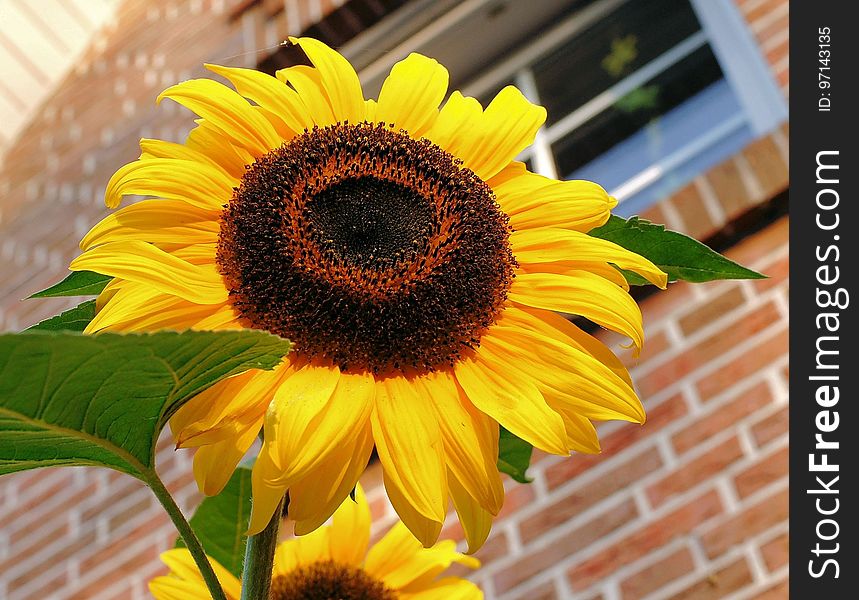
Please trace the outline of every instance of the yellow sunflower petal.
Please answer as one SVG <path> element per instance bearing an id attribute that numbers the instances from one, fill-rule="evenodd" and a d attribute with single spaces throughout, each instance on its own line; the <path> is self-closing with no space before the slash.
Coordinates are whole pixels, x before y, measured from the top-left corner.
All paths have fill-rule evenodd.
<path id="1" fill-rule="evenodd" d="M 148 196 L 157 196 L 169 199 L 185 201 L 200 208 L 212 211 L 219 211 L 231 198 L 236 181 L 218 168 L 208 163 L 186 160 L 154 158 L 145 160 L 139 160 L 123 166 L 112 176 L 107 185 L 105 195 L 105 203 L 110 208 L 115 208 L 120 204 L 122 196 L 133 194 Z"/>
<path id="2" fill-rule="evenodd" d="M 514 231 L 509 238 L 513 252 L 520 264 L 545 263 L 561 261 L 569 265 L 592 263 L 600 263 L 613 264 L 621 268 L 637 273 L 655 285 L 664 289 L 667 284 L 667 275 L 649 260 L 612 242 L 592 237 L 584 233 L 557 228 L 545 227 L 545 228 Z"/>
<path id="3" fill-rule="evenodd" d="M 334 451 L 330 456 L 308 475 L 292 484 L 289 489 L 290 496 L 289 517 L 295 520 L 295 535 L 304 535 L 325 523 L 354 488 L 369 462 L 373 447 L 372 431 L 368 422 L 354 443 L 343 445 Z"/>
<path id="4" fill-rule="evenodd" d="M 364 120 L 371 122 L 376 122 L 376 114 L 377 104 L 374 99 L 367 99 L 365 102 L 365 113 Z"/>
<path id="5" fill-rule="evenodd" d="M 630 291 L 631 287 L 621 271 L 617 268 L 607 263 L 585 262 L 574 262 L 525 263 L 519 266 L 523 272 L 534 273 L 552 273 L 567 276 L 573 276 L 582 271 L 586 271 L 599 276 L 607 280 L 628 292 Z"/>
<path id="6" fill-rule="evenodd" d="M 566 435 L 561 417 L 547 405 L 540 391 L 531 377 L 509 377 L 510 371 L 503 358 L 491 352 L 483 344 L 472 357 L 456 363 L 455 370 L 457 380 L 473 404 L 514 434 L 546 452 L 557 454 L 567 454 Z"/>
<path id="7" fill-rule="evenodd" d="M 107 216 L 87 233 L 80 242 L 80 249 L 86 250 L 97 245 L 113 241 L 136 240 L 152 243 L 157 245 L 174 243 L 178 240 L 188 244 L 217 242 L 219 231 L 218 215 L 215 211 L 199 208 L 182 201 L 160 199 L 156 200 L 145 200 L 125 207 Z"/>
<path id="8" fill-rule="evenodd" d="M 422 376 L 418 381 L 422 384 L 427 398 L 432 398 L 431 404 L 440 427 L 444 443 L 447 466 L 485 509 L 493 514 L 497 514 L 503 504 L 504 490 L 497 467 L 499 427 L 497 423 L 476 409 L 460 390 L 451 376 L 443 371 Z"/>
<path id="9" fill-rule="evenodd" d="M 507 86 L 494 98 L 484 112 L 478 126 L 470 132 L 458 155 L 465 160 L 465 166 L 469 168 L 484 180 L 488 180 L 506 166 L 525 148 L 533 143 L 537 131 L 545 121 L 546 113 L 544 108 L 530 103 L 515 87 Z"/>
<path id="10" fill-rule="evenodd" d="M 280 384 L 266 416 L 263 454 L 269 454 L 280 470 L 277 480 L 282 486 L 305 476 L 335 451 L 338 446 L 353 442 L 364 429 L 372 408 L 375 384 L 371 373 L 341 373 L 338 368 L 307 364 Z"/>
<path id="11" fill-rule="evenodd" d="M 207 69 L 224 77 L 231 82 L 239 93 L 275 115 L 294 133 L 299 133 L 313 127 L 313 121 L 296 92 L 279 80 L 267 74 L 254 69 L 234 68 L 210 64 L 205 64 Z"/>
<path id="12" fill-rule="evenodd" d="M 149 286 L 127 281 L 120 279 L 112 279 L 99 296 L 96 305 L 97 311 L 95 316 L 85 328 L 84 333 L 91 334 L 104 329 L 123 331 L 130 329 L 129 324 L 140 320 L 141 316 L 149 314 L 147 308 L 152 306 L 154 311 L 159 312 L 165 309 L 169 312 L 177 308 L 184 308 L 187 313 L 194 313 L 189 321 L 195 320 L 196 314 L 194 309 L 197 305 L 171 295 L 165 294 Z M 211 309 L 206 307 L 207 311 Z"/>
<path id="13" fill-rule="evenodd" d="M 514 280 L 509 293 L 509 298 L 513 301 L 531 307 L 579 315 L 607 328 L 627 336 L 640 348 L 643 343 L 643 329 L 640 309 L 626 291 L 601 277 L 582 270 L 574 276 L 540 273 L 520 273 Z"/>
<path id="14" fill-rule="evenodd" d="M 569 405 L 562 402 L 554 402 L 550 396 L 549 401 L 553 406 L 563 417 L 568 437 L 568 442 L 570 449 L 576 452 L 588 454 L 598 454 L 600 451 L 600 445 L 597 432 L 591 421 L 577 412 L 574 408 Z"/>
<path id="15" fill-rule="evenodd" d="M 322 127 L 336 123 L 338 119 L 334 112 L 321 79 L 320 71 L 305 65 L 299 65 L 279 70 L 275 74 L 278 79 L 295 89 L 304 107 L 316 125 Z"/>
<path id="16" fill-rule="evenodd" d="M 290 373 L 290 363 L 286 362 L 269 371 L 261 370 L 251 370 L 222 380 L 197 395 L 179 409 L 170 420 L 170 426 L 179 447 L 199 446 L 213 441 L 205 439 L 205 433 L 224 425 L 224 421 L 236 421 L 245 415 L 250 414 L 253 420 L 263 417 L 279 385 Z"/>
<path id="17" fill-rule="evenodd" d="M 423 547 L 428 548 L 435 544 L 441 531 L 443 523 L 438 520 L 428 518 L 416 510 L 412 504 L 408 501 L 402 491 L 391 478 L 384 474 L 383 479 L 386 493 L 390 502 L 403 524 L 407 527 L 414 539 L 418 540 Z"/>
<path id="18" fill-rule="evenodd" d="M 89 250 L 72 261 L 69 268 L 74 271 L 87 270 L 151 285 L 156 289 L 198 304 L 222 304 L 228 300 L 228 293 L 221 277 L 214 265 L 206 266 L 193 265 L 147 243 L 138 241 L 121 241 L 106 243 Z"/>
<path id="19" fill-rule="evenodd" d="M 531 331 L 495 327 L 481 340 L 484 346 L 503 357 L 510 372 L 530 376 L 549 404 L 556 411 L 558 404 L 568 405 L 584 417 L 603 420 L 616 419 L 643 422 L 644 411 L 632 387 L 603 363 L 572 345 Z"/>
<path id="20" fill-rule="evenodd" d="M 198 582 L 205 587 L 203 578 L 193 558 L 187 548 L 169 550 L 161 553 L 160 558 L 173 574 L 179 578 L 191 582 Z M 226 594 L 231 598 L 238 599 L 241 594 L 241 582 L 214 559 L 209 558 L 212 567 Z"/>
<path id="21" fill-rule="evenodd" d="M 161 576 L 153 578 L 150 582 L 148 586 L 152 595 L 155 600 L 211 600 L 211 595 L 203 581 L 185 581 L 172 576 Z M 235 600 L 235 597 L 228 596 L 228 600 Z"/>
<path id="22" fill-rule="evenodd" d="M 458 91 L 454 91 L 439 112 L 437 118 L 432 126 L 426 133 L 426 137 L 445 150 L 460 158 L 466 158 L 461 154 L 461 149 L 468 139 L 469 134 L 479 123 L 482 117 L 483 110 L 479 103 L 476 99 L 464 96 Z"/>
<path id="23" fill-rule="evenodd" d="M 322 527 L 308 534 L 282 542 L 276 550 L 275 565 L 275 573 L 284 573 L 289 571 L 282 571 L 283 566 L 290 565 L 294 568 L 301 565 L 306 565 L 318 562 L 331 560 L 330 546 L 331 538 L 330 528 Z"/>
<path id="24" fill-rule="evenodd" d="M 195 324 L 191 326 L 191 329 L 201 331 L 234 330 L 246 328 L 240 315 L 233 306 L 229 304 L 225 304 L 213 312 L 205 316 Z"/>
<path id="25" fill-rule="evenodd" d="M 511 180 L 534 174 L 529 172 L 526 164 L 520 161 L 511 161 L 497 173 L 487 180 L 487 182 L 493 190 L 499 189 L 503 185 Z"/>
<path id="26" fill-rule="evenodd" d="M 140 160 L 163 159 L 175 159 L 192 161 L 210 165 L 228 175 L 226 170 L 209 156 L 192 147 L 182 144 L 155 139 L 142 138 L 139 143 L 141 150 Z"/>
<path id="27" fill-rule="evenodd" d="M 375 114 L 377 122 L 392 124 L 395 131 L 405 130 L 413 137 L 418 138 L 432 125 L 438 115 L 438 107 L 446 95 L 449 76 L 447 70 L 435 60 L 416 53 L 413 53 L 395 65 L 382 85 Z"/>
<path id="28" fill-rule="evenodd" d="M 329 99 L 333 113 L 337 121 L 347 121 L 351 123 L 358 123 L 363 117 L 365 107 L 363 93 L 357 73 L 347 59 L 323 43 L 312 38 L 290 38 L 291 42 L 299 45 L 313 64 L 319 75 L 319 80 Z"/>
<path id="29" fill-rule="evenodd" d="M 221 132 L 204 119 L 196 119 L 197 127 L 191 130 L 185 143 L 188 147 L 204 155 L 236 180 L 240 180 L 246 172 L 246 166 L 254 162 L 254 157 L 246 149 L 237 147 L 230 143 L 226 135 Z"/>
<path id="30" fill-rule="evenodd" d="M 473 582 L 463 579 L 455 577 L 446 577 L 433 582 L 420 591 L 411 593 L 403 592 L 400 595 L 401 600 L 483 600 L 483 593 Z"/>
<path id="31" fill-rule="evenodd" d="M 355 489 L 355 501 L 347 497 L 333 515 L 333 521 L 330 529 L 331 543 L 331 559 L 338 563 L 359 566 L 363 563 L 369 545 L 371 521 L 370 509 L 361 486 L 357 485 Z"/>
<path id="32" fill-rule="evenodd" d="M 161 93 L 156 100 L 160 103 L 163 98 L 170 98 L 192 111 L 226 134 L 234 143 L 244 148 L 254 156 L 261 156 L 271 149 L 279 146 L 282 141 L 272 125 L 249 104 L 241 95 L 224 85 L 209 79 L 193 79 L 172 86 Z"/>
<path id="33" fill-rule="evenodd" d="M 493 519 L 493 515 L 483 508 L 460 482 L 458 478 L 451 473 L 449 477 L 450 491 L 454 506 L 465 533 L 469 554 L 473 554 L 482 547 L 489 535 Z M 479 563 L 473 567 L 479 567 Z"/>
<path id="34" fill-rule="evenodd" d="M 539 309 L 510 306 L 505 309 L 501 319 L 504 324 L 510 323 L 526 329 L 535 331 L 566 344 L 570 344 L 593 357 L 610 369 L 632 388 L 632 380 L 626 368 L 623 364 L 608 347 L 596 338 L 584 331 L 561 315 L 554 312 Z"/>
<path id="35" fill-rule="evenodd" d="M 493 189 L 504 212 L 510 216 L 510 222 L 515 230 L 549 227 L 568 229 L 585 232 L 603 224 L 609 219 L 611 209 L 618 203 L 602 187 L 592 182 L 579 180 L 563 181 L 554 180 L 529 172 L 525 172 L 502 183 L 496 183 Z"/>
<path id="36" fill-rule="evenodd" d="M 447 495 L 443 440 L 435 413 L 431 407 L 431 400 L 420 393 L 419 388 L 404 377 L 394 376 L 379 382 L 371 421 L 378 454 L 386 475 L 402 493 L 406 501 L 419 513 L 428 519 L 442 523 L 445 517 Z"/>
<path id="37" fill-rule="evenodd" d="M 287 486 L 272 482 L 276 482 L 279 473 L 279 469 L 272 461 L 269 453 L 261 452 L 254 464 L 252 472 L 252 502 L 250 522 L 248 528 L 247 535 L 255 535 L 266 527 L 286 494 Z"/>
<path id="38" fill-rule="evenodd" d="M 471 557 L 465 556 L 456 551 L 456 544 L 451 540 L 444 540 L 429 548 L 423 548 L 402 523 L 396 523 L 380 541 L 371 548 L 367 555 L 365 569 L 371 576 L 383 582 L 389 587 L 402 593 L 415 592 L 431 583 L 433 579 L 455 562 L 460 563 L 472 568 L 479 566 L 479 561 Z"/>
<path id="39" fill-rule="evenodd" d="M 260 417 L 239 435 L 210 445 L 202 446 L 195 452 L 193 463 L 193 470 L 196 482 L 201 492 L 209 497 L 219 494 L 232 475 L 240 461 L 256 439 L 262 424 L 262 418 Z"/>

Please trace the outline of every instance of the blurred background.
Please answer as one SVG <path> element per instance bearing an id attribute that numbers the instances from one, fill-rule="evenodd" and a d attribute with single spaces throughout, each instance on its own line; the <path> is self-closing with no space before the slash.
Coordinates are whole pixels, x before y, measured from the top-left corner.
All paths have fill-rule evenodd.
<path id="1" fill-rule="evenodd" d="M 601 426 L 602 455 L 564 458 L 535 455 L 530 486 L 508 482 L 507 502 L 480 557 L 485 566 L 473 576 L 490 599 L 787 599 L 788 149 L 788 0 L 0 0 L 0 330 L 18 331 L 77 302 L 21 299 L 63 278 L 81 236 L 104 214 L 103 195 L 107 180 L 119 166 L 138 157 L 141 136 L 182 142 L 193 124 L 191 113 L 169 101 L 156 108 L 154 99 L 165 86 L 205 74 L 203 61 L 273 71 L 295 60 L 279 43 L 289 35 L 312 35 L 341 50 L 354 64 L 371 98 L 392 65 L 413 50 L 432 56 L 450 69 L 451 85 L 486 102 L 509 82 L 549 110 L 548 122 L 522 159 L 545 176 L 596 180 L 621 200 L 616 213 L 641 216 L 699 238 L 735 260 L 770 275 L 769 280 L 670 286 L 667 292 L 639 293 L 648 337 L 643 354 L 634 360 L 613 335 L 600 334 L 627 362 L 649 415 L 645 426 L 611 423 Z M 157 553 L 171 547 L 176 533 L 147 490 L 132 478 L 105 470 L 79 468 L 27 472 L 0 480 L 0 599 L 147 599 L 146 581 L 163 571 Z M 186 512 L 199 502 L 187 454 L 164 439 L 158 467 Z M 379 534 L 393 522 L 376 465 L 364 477 Z M 452 520 L 442 536 L 461 539 L 461 530 Z"/>

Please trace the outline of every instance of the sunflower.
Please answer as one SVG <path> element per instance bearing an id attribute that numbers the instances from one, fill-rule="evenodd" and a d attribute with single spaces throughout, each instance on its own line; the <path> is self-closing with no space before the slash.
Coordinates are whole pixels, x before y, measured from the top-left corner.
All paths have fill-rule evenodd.
<path id="1" fill-rule="evenodd" d="M 368 550 L 370 535 L 370 510 L 359 485 L 354 502 L 349 498 L 335 511 L 331 525 L 320 528 L 304 537 L 283 541 L 276 549 L 270 596 L 271 600 L 435 600 L 482 600 L 483 594 L 475 584 L 457 577 L 440 577 L 451 564 L 457 563 L 476 569 L 480 564 L 477 559 L 458 553 L 452 540 L 445 540 L 428 549 L 422 547 L 401 522 L 397 522 L 380 541 Z M 203 579 L 187 549 L 172 549 L 160 556 L 171 572 L 151 580 L 149 587 L 156 600 L 207 600 L 211 598 Z M 209 558 L 228 600 L 240 600 L 242 583 L 222 566 Z"/>
<path id="2" fill-rule="evenodd" d="M 295 350 L 274 371 L 251 371 L 220 382 L 184 405 L 170 421 L 178 447 L 195 447 L 194 473 L 204 494 L 218 493 L 263 426 L 264 441 L 253 470 L 254 500 L 250 534 L 262 530 L 287 491 L 296 534 L 308 534 L 326 521 L 355 485 L 376 447 L 389 499 L 406 525 L 426 547 L 436 541 L 451 497 L 472 551 L 481 546 L 505 496 L 498 469 L 499 425 L 547 453 L 599 452 L 593 420 L 619 419 L 642 423 L 645 414 L 623 366 L 609 349 L 558 313 L 579 315 L 643 344 L 642 316 L 618 267 L 635 272 L 664 288 L 667 276 L 647 259 L 586 233 L 606 222 L 616 201 L 598 185 L 583 181 L 555 181 L 530 172 L 513 158 L 532 142 L 547 113 L 511 86 L 502 89 L 484 110 L 478 101 L 454 91 L 439 109 L 447 92 L 448 72 L 435 60 L 413 53 L 393 67 L 376 100 L 365 100 L 356 72 L 345 58 L 316 39 L 292 38 L 310 63 L 279 70 L 275 78 L 254 70 L 207 65 L 237 90 L 209 79 L 194 79 L 171 87 L 160 94 L 200 115 L 184 144 L 144 139 L 140 159 L 120 168 L 106 186 L 106 205 L 116 208 L 124 195 L 154 196 L 110 214 L 85 236 L 71 270 L 90 270 L 114 277 L 97 299 L 97 312 L 87 332 L 259 328 L 293 340 Z"/>

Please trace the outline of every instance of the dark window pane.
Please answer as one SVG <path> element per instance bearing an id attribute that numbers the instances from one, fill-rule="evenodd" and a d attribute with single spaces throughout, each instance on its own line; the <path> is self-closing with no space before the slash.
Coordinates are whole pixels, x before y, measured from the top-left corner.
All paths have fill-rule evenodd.
<path id="1" fill-rule="evenodd" d="M 699 30 L 700 26 L 688 0 L 630 0 L 617 10 L 601 19 L 591 27 L 534 64 L 533 69 L 541 102 L 548 110 L 548 123 L 555 122 Z"/>
<path id="2" fill-rule="evenodd" d="M 700 48 L 672 67 L 625 96 L 610 107 L 576 129 L 553 145 L 559 174 L 566 176 L 632 135 L 657 118 L 723 77 L 720 68 L 709 46 Z"/>

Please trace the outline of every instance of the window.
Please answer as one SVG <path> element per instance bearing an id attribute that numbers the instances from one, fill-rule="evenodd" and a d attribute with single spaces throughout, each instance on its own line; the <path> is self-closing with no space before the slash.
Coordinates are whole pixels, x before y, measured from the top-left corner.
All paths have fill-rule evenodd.
<path id="1" fill-rule="evenodd" d="M 741 149 L 749 140 L 773 127 L 787 116 L 784 102 L 729 0 L 603 0 L 588 3 L 545 33 L 510 53 L 501 65 L 466 88 L 485 101 L 511 80 L 533 101 L 545 105 L 550 115 L 534 146 L 519 157 L 532 163 L 539 172 L 554 177 L 588 179 L 599 182 L 619 199 L 618 214 L 633 215 L 688 182 L 691 178 Z"/>

